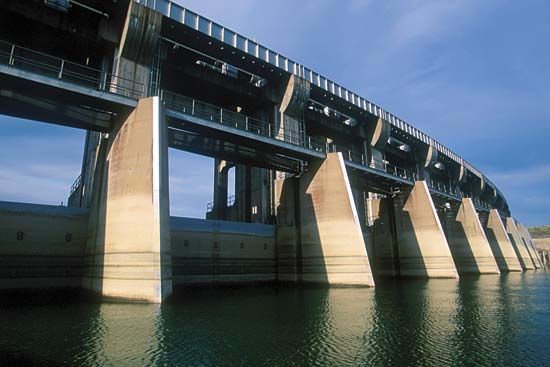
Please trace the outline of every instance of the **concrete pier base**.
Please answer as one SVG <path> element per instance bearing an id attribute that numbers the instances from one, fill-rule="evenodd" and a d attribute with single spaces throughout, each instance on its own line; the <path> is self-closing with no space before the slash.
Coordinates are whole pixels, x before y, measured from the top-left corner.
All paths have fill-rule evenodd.
<path id="1" fill-rule="evenodd" d="M 446 232 L 451 252 L 459 274 L 496 274 L 500 273 L 498 266 L 494 257 L 471 198 L 464 198 L 454 218 L 447 218 L 448 223 Z"/>
<path id="2" fill-rule="evenodd" d="M 165 128 L 158 96 L 140 100 L 136 109 L 109 134 L 109 138 L 103 141 L 101 164 L 96 169 L 96 178 L 94 182 L 94 197 L 90 214 L 89 237 L 85 252 L 86 271 L 83 281 L 83 286 L 107 297 L 129 300 L 160 303 L 172 292 L 168 187 L 168 155 Z"/>
<path id="3" fill-rule="evenodd" d="M 506 230 L 498 212 L 496 209 L 492 209 L 489 214 L 485 230 L 486 235 L 496 261 L 501 272 L 523 271 L 523 269 L 521 264 L 509 238 Z"/>
<path id="4" fill-rule="evenodd" d="M 282 273 L 283 279 L 292 280 L 294 266 L 297 272 L 296 279 L 305 282 L 347 286 L 375 286 L 363 236 L 343 159 L 341 153 L 329 153 L 326 160 L 311 165 L 306 173 L 302 174 L 297 183 L 292 184 L 292 179 L 286 182 L 278 182 L 278 233 L 279 259 L 286 263 L 286 270 Z M 294 205 L 300 205 L 293 208 L 290 204 L 294 197 Z M 296 262 L 290 260 L 295 252 Z"/>
<path id="5" fill-rule="evenodd" d="M 531 270 L 535 269 L 533 261 L 529 253 L 527 248 L 523 242 L 520 235 L 514 219 L 509 216 L 506 220 L 506 229 L 509 237 L 523 270 Z"/>
<path id="6" fill-rule="evenodd" d="M 395 214 L 400 274 L 402 276 L 415 276 L 435 278 L 458 278 L 458 273 L 455 266 L 450 249 L 425 181 L 417 181 L 409 194 L 403 194 L 397 199 Z"/>

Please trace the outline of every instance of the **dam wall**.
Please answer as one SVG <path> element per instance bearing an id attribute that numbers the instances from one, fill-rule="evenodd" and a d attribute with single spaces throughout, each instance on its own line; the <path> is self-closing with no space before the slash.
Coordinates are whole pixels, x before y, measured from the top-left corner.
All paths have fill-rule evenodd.
<path id="1" fill-rule="evenodd" d="M 0 201 L 0 289 L 67 287 L 80 287 L 83 268 L 83 255 L 87 236 L 88 210 L 56 206 L 8 202 Z"/>
<path id="2" fill-rule="evenodd" d="M 271 225 L 214 220 L 206 220 L 177 217 L 171 217 L 172 277 L 173 285 L 221 283 L 260 282 L 276 281 L 277 277 L 275 239 L 275 228 Z"/>
<path id="3" fill-rule="evenodd" d="M 0 289 L 51 288 L 81 287 L 85 276 L 85 248 L 88 235 L 89 210 L 64 207 L 0 201 Z M 174 285 L 193 284 L 256 282 L 273 281 L 277 280 L 274 226 L 259 224 L 171 217 L 170 223 L 171 247 Z"/>

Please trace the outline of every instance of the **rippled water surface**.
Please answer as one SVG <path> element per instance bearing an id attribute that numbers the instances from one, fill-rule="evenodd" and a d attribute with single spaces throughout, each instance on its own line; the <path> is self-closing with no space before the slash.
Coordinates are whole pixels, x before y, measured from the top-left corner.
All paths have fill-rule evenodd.
<path id="1" fill-rule="evenodd" d="M 336 288 L 281 288 L 270 287 L 180 290 L 171 302 L 162 306 L 135 304 L 101 303 L 66 295 L 19 295 L 9 300 L 3 294 L 0 303 L 0 358 L 4 365 L 213 366 L 229 365 L 276 366 L 550 366 L 550 272 L 539 271 L 503 276 L 464 277 L 460 280 L 406 280 L 378 281 L 376 289 Z"/>

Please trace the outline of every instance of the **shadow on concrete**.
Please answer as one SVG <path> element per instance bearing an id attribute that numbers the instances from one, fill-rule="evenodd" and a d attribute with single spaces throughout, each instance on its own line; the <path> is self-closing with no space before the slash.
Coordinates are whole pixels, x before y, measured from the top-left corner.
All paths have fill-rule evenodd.
<path id="1" fill-rule="evenodd" d="M 495 231 L 491 228 L 484 226 L 484 230 L 491 249 L 496 261 L 498 266 L 501 271 L 511 271 L 507 263 L 504 255 L 501 249 L 496 236 Z"/>
<path id="2" fill-rule="evenodd" d="M 326 261 L 326 255 L 323 250 L 322 241 L 318 225 L 319 220 L 323 220 L 315 210 L 315 204 L 312 195 L 307 192 L 323 163 L 322 161 L 312 162 L 312 163 L 307 173 L 303 174 L 298 181 L 297 200 L 295 206 L 297 210 L 297 224 L 299 239 L 299 246 L 297 246 L 297 263 L 302 282 L 325 284 L 329 284 L 328 269 Z M 330 191 L 327 190 L 320 195 L 330 195 Z"/>
<path id="3" fill-rule="evenodd" d="M 372 204 L 377 205 L 378 210 L 378 214 L 373 224 L 372 230 L 373 234 L 372 239 L 373 244 L 372 249 L 373 253 L 369 255 L 374 259 L 371 263 L 373 270 L 373 274 L 378 277 L 399 276 L 400 270 L 399 252 L 397 238 L 395 218 L 394 201 L 392 198 L 384 198 L 380 199 L 373 199 Z"/>
<path id="4" fill-rule="evenodd" d="M 519 249 L 518 245 L 514 239 L 512 234 L 507 232 L 507 234 L 518 259 L 519 262 L 523 270 L 527 270 L 527 264 L 525 264 L 525 261 Z"/>
<path id="5" fill-rule="evenodd" d="M 481 270 L 476 260 L 475 255 L 472 250 L 473 245 L 469 240 L 462 224 L 456 219 L 461 203 L 453 203 L 450 209 L 436 211 L 440 219 L 456 268 L 459 275 L 468 274 L 479 274 Z"/>
<path id="6" fill-rule="evenodd" d="M 404 210 L 401 200 L 405 201 L 405 198 L 399 198 L 396 203 L 395 218 L 396 224 L 398 252 L 400 270 L 399 277 L 429 277 L 426 261 L 421 249 L 421 245 L 415 230 L 413 222 L 410 213 Z"/>

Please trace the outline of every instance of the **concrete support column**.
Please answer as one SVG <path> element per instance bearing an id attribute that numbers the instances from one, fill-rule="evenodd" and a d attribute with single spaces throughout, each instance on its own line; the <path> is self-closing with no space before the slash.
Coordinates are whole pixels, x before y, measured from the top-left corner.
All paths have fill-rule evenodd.
<path id="1" fill-rule="evenodd" d="M 496 209 L 492 209 L 489 214 L 485 230 L 486 235 L 496 261 L 501 272 L 522 271 L 522 267 L 517 255 L 508 236 L 508 234 L 497 210 Z"/>
<path id="2" fill-rule="evenodd" d="M 533 243 L 527 230 L 521 223 L 517 222 L 516 222 L 519 233 L 524 243 L 527 248 L 536 268 L 538 269 L 542 267 L 542 264 Z"/>
<path id="3" fill-rule="evenodd" d="M 525 245 L 522 240 L 518 230 L 514 219 L 509 216 L 506 220 L 506 229 L 509 237 L 523 270 L 531 270 L 535 269 L 533 261 Z"/>
<path id="4" fill-rule="evenodd" d="M 224 160 L 216 159 L 214 166 L 214 201 L 213 208 L 215 219 L 223 220 L 227 220 L 227 212 L 228 190 L 228 171 L 231 166 Z"/>
<path id="5" fill-rule="evenodd" d="M 277 268 L 278 280 L 284 282 L 294 282 L 301 281 L 302 266 L 301 265 L 301 246 L 299 200 L 299 179 L 294 177 L 290 177 L 285 179 L 276 179 L 274 187 L 275 192 L 276 230 L 277 262 Z"/>
<path id="6" fill-rule="evenodd" d="M 425 181 L 417 181 L 409 193 L 396 198 L 396 206 L 395 215 L 400 271 L 401 276 L 417 276 L 435 278 L 458 278 L 458 273 L 455 266 L 450 249 L 432 199 Z"/>
<path id="7" fill-rule="evenodd" d="M 137 107 L 124 121 L 120 121 L 109 134 L 108 140 L 103 140 L 98 159 L 102 160 L 96 169 L 96 177 L 94 181 L 94 195 L 90 217 L 88 242 L 86 246 L 85 257 L 87 268 L 83 283 L 84 288 L 90 289 L 107 297 L 129 300 L 160 303 L 172 292 L 168 186 L 168 164 L 167 131 L 158 96 L 140 100 Z"/>
<path id="8" fill-rule="evenodd" d="M 369 203 L 372 216 L 373 248 L 372 253 L 369 252 L 370 259 L 374 259 L 371 263 L 375 274 L 383 276 L 399 276 L 399 254 L 396 235 L 395 220 L 395 215 L 394 200 L 389 197 L 385 198 L 370 198 Z"/>
<path id="9" fill-rule="evenodd" d="M 297 279 L 307 282 L 337 285 L 375 286 L 363 236 L 347 173 L 341 153 L 330 153 L 324 161 L 312 163 L 307 171 L 299 179 L 297 184 L 290 184 L 291 180 L 279 180 L 276 191 L 280 194 L 277 200 L 278 204 L 277 221 L 279 254 L 285 254 L 286 259 L 293 257 L 289 253 L 296 250 L 296 259 Z M 291 222 L 296 227 L 291 229 Z M 292 205 L 300 207 L 292 209 Z"/>
<path id="10" fill-rule="evenodd" d="M 464 198 L 456 214 L 451 218 L 447 218 L 448 224 L 446 233 L 452 255 L 459 274 L 484 274 L 488 273 L 496 274 L 500 273 L 499 269 L 471 198 Z"/>

